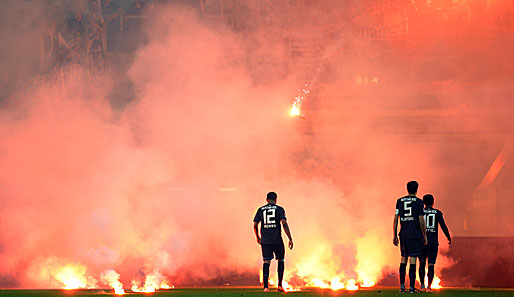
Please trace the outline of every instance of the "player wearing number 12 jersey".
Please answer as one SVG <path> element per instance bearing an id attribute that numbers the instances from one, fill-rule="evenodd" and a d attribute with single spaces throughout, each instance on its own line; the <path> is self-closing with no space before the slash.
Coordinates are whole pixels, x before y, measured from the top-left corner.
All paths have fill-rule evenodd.
<path id="1" fill-rule="evenodd" d="M 422 200 L 417 197 L 418 183 L 414 180 L 407 183 L 408 196 L 397 199 L 393 227 L 394 234 L 393 243 L 396 247 L 400 242 L 401 256 L 401 261 L 399 271 L 401 288 L 400 292 L 405 293 L 405 279 L 407 260 L 409 258 L 410 267 L 409 268 L 410 293 L 415 293 L 416 269 L 416 260 L 421 254 L 423 246 L 427 241 Z M 399 234 L 400 239 L 398 241 L 398 236 L 397 229 L 399 219 L 401 227 Z"/>
<path id="2" fill-rule="evenodd" d="M 276 204 L 277 198 L 277 194 L 273 192 L 269 192 L 267 195 L 267 204 L 259 208 L 256 213 L 254 219 L 254 231 L 257 241 L 261 246 L 263 261 L 263 277 L 264 291 L 269 291 L 268 284 L 270 262 L 275 257 L 278 261 L 278 291 L 284 292 L 282 285 L 284 270 L 284 266 L 285 250 L 281 234 L 281 223 L 284 227 L 284 230 L 289 239 L 289 248 L 293 249 L 293 243 L 291 234 L 285 214 L 285 210 Z M 259 231 L 258 224 L 261 223 L 261 227 L 260 230 L 261 236 L 259 236 Z"/>
<path id="3" fill-rule="evenodd" d="M 425 204 L 424 215 L 426 224 L 426 228 L 428 240 L 428 244 L 423 247 L 420 259 L 419 278 L 420 276 L 421 290 L 425 289 L 425 267 L 428 257 L 428 282 L 427 291 L 431 291 L 431 285 L 435 275 L 434 268 L 438 252 L 438 226 L 440 226 L 447 239 L 449 244 L 451 244 L 451 236 L 444 220 L 442 212 L 440 210 L 433 208 L 434 198 L 431 194 L 423 195 L 423 203 Z"/>

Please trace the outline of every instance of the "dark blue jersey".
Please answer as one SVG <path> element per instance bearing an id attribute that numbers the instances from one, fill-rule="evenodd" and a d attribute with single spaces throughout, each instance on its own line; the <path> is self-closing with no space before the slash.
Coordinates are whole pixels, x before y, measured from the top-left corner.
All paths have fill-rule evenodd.
<path id="1" fill-rule="evenodd" d="M 281 220 L 286 219 L 285 210 L 281 207 L 277 205 L 271 204 L 267 204 L 267 205 L 260 207 L 257 211 L 254 218 L 254 222 L 261 223 L 261 244 L 277 244 L 282 242 L 281 231 Z"/>
<path id="2" fill-rule="evenodd" d="M 401 239 L 413 239 L 422 238 L 422 234 L 420 225 L 419 220 L 419 216 L 424 216 L 423 207 L 423 201 L 415 196 L 405 196 L 397 200 L 395 213 L 399 216 L 400 223 L 401 227 L 399 234 Z"/>
<path id="3" fill-rule="evenodd" d="M 444 220 L 442 212 L 440 210 L 429 207 L 424 209 L 424 214 L 426 226 L 427 236 L 428 242 L 427 246 L 438 246 L 438 225 L 439 225 L 448 239 L 451 238 L 447 227 Z"/>

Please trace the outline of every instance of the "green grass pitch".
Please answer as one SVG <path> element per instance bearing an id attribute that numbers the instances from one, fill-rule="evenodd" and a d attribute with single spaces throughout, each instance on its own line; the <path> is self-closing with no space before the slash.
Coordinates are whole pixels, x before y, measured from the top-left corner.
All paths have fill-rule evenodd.
<path id="1" fill-rule="evenodd" d="M 208 296 L 219 297 L 256 297 L 267 296 L 269 297 L 287 295 L 291 297 L 374 297 L 405 296 L 407 294 L 400 294 L 396 288 L 376 288 L 362 289 L 358 291 L 347 291 L 343 290 L 337 291 L 314 289 L 296 292 L 279 293 L 275 291 L 265 293 L 259 288 L 227 288 L 179 288 L 171 290 L 152 293 L 128 293 L 123 296 L 138 296 L 173 297 L 177 296 L 192 297 Z M 120 296 L 112 294 L 112 290 L 77 290 L 73 291 L 59 290 L 0 290 L 0 296 L 19 297 L 83 297 Z M 514 290 L 502 289 L 477 289 L 447 288 L 428 293 L 421 293 L 416 295 L 421 296 L 426 296 L 443 297 L 447 296 L 464 297 L 501 297 L 514 296 Z"/>

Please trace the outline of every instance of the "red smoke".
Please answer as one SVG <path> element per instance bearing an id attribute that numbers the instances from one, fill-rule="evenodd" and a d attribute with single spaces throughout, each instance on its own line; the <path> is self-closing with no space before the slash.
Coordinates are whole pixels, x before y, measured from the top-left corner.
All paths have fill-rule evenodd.
<path id="1" fill-rule="evenodd" d="M 396 55 L 407 55 L 417 45 L 415 38 L 401 34 L 394 46 L 350 35 L 367 26 L 374 26 L 374 18 L 350 16 L 354 24 L 339 22 L 338 1 L 297 8 L 248 5 L 248 15 L 261 15 L 257 22 L 248 17 L 242 34 L 225 25 L 211 25 L 184 7 L 166 7 L 154 12 L 149 31 L 150 42 L 138 50 L 128 72 L 136 97 L 121 108 L 111 105 L 109 95 L 121 75 L 113 71 L 100 80 L 80 71 L 63 79 L 48 74 L 24 82 L 32 87 L 16 90 L 0 111 L 0 230 L 0 287 L 33 288 L 65 287 L 55 276 L 59 267 L 68 265 L 83 275 L 86 286 L 98 284 L 103 271 L 116 270 L 127 289 L 135 278 L 142 285 L 145 275 L 157 274 L 178 285 L 235 282 L 257 283 L 261 252 L 252 235 L 251 222 L 255 209 L 264 202 L 266 191 L 277 191 L 279 204 L 285 207 L 295 241 L 295 249 L 286 254 L 286 270 L 292 283 L 307 284 L 318 277 L 322 282 L 340 281 L 379 282 L 385 273 L 396 269 L 399 254 L 392 244 L 391 224 L 395 199 L 404 194 L 407 180 L 419 180 L 421 194 L 433 192 L 452 232 L 468 232 L 461 226 L 466 214 L 463 209 L 505 139 L 493 133 L 511 121 L 491 121 L 498 111 L 481 102 L 507 83 L 492 84 L 493 78 L 477 78 L 471 89 L 465 76 L 451 77 L 447 82 L 425 83 L 437 90 L 425 97 L 418 80 L 431 81 L 434 73 L 401 74 L 404 80 L 397 77 L 404 67 L 390 51 L 397 47 Z M 312 35 L 322 45 L 314 56 L 321 58 L 311 65 L 287 51 L 284 36 Z M 306 97 L 303 112 L 306 119 L 290 118 L 287 113 L 298 87 L 313 81 L 312 95 Z M 386 23 L 401 27 L 403 8 L 394 8 Z M 341 27 L 335 36 L 316 31 L 334 23 Z M 424 38 L 438 40 L 440 32 L 425 33 Z M 502 101 L 499 106 L 507 110 L 512 105 Z M 472 30 L 465 26 L 461 33 L 468 36 Z"/>

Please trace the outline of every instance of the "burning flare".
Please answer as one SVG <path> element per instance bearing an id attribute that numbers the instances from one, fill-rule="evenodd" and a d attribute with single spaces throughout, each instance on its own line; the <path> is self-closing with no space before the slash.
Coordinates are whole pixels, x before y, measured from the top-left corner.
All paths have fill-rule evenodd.
<path id="1" fill-rule="evenodd" d="M 86 288 L 95 287 L 93 286 L 88 285 L 88 283 L 91 283 L 91 278 L 87 279 L 85 275 L 86 273 L 86 267 L 79 264 L 69 264 L 64 266 L 57 269 L 54 274 L 54 278 L 64 284 L 64 289 L 69 290 L 82 288 Z"/>
<path id="2" fill-rule="evenodd" d="M 98 281 L 92 277 L 87 275 L 87 267 L 78 263 L 67 263 L 60 259 L 54 257 L 50 257 L 42 262 L 41 264 L 38 264 L 36 269 L 37 273 L 37 278 L 48 280 L 56 280 L 55 286 L 67 290 L 87 288 L 87 289 L 96 288 Z"/>
<path id="3" fill-rule="evenodd" d="M 440 283 L 441 283 L 441 279 L 437 276 L 434 276 L 434 278 L 431 287 L 433 289 L 439 289 L 443 288 Z M 428 278 L 429 277 L 425 276 L 425 284 L 429 283 L 428 282 Z"/>
<path id="4" fill-rule="evenodd" d="M 301 106 L 303 102 L 305 96 L 311 92 L 307 89 L 308 84 L 305 84 L 303 89 L 298 89 L 298 93 L 299 93 L 295 98 L 295 100 L 292 105 L 289 114 L 292 117 L 301 117 Z"/>
<path id="5" fill-rule="evenodd" d="M 364 279 L 364 281 L 363 279 L 360 285 L 362 287 L 373 287 L 375 284 L 376 283 L 372 280 L 368 279 Z"/>
<path id="6" fill-rule="evenodd" d="M 291 286 L 287 281 L 283 280 L 282 283 L 282 285 L 285 291 L 287 292 L 300 291 L 300 287 L 296 286 Z"/>
<path id="7" fill-rule="evenodd" d="M 102 273 L 100 277 L 100 278 L 102 282 L 103 283 L 110 286 L 110 287 L 114 289 L 115 294 L 120 295 L 125 294 L 123 287 L 123 285 L 119 280 L 121 275 L 114 270 L 107 270 L 103 272 Z"/>
<path id="8" fill-rule="evenodd" d="M 346 286 L 346 290 L 352 290 L 350 291 L 357 290 L 359 289 L 359 286 L 357 285 L 355 280 L 351 279 L 347 281 Z"/>
<path id="9" fill-rule="evenodd" d="M 345 288 L 345 284 L 342 282 L 341 281 L 339 277 L 334 277 L 331 281 L 330 288 L 335 291 L 338 290 L 344 289 Z"/>
<path id="10" fill-rule="evenodd" d="M 171 289 L 175 287 L 169 284 L 168 282 L 162 275 L 159 271 L 155 270 L 146 276 L 144 284 L 140 287 L 137 281 L 133 280 L 131 290 L 134 292 L 142 292 L 149 293 L 154 292 L 158 289 Z"/>
<path id="11" fill-rule="evenodd" d="M 289 114 L 291 117 L 300 116 L 301 114 L 300 109 L 300 105 L 295 102 L 292 105 L 292 106 L 290 110 Z"/>

